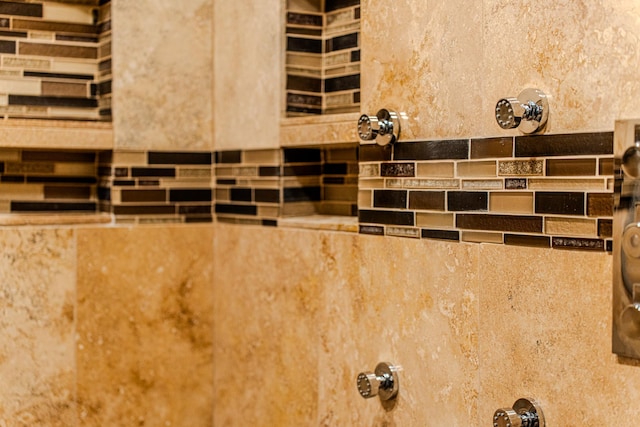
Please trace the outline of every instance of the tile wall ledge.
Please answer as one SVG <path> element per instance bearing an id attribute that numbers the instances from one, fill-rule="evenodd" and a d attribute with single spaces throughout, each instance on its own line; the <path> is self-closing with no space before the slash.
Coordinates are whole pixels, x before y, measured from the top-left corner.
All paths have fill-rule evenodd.
<path id="1" fill-rule="evenodd" d="M 281 133 L 281 147 L 319 146 L 333 144 L 357 143 L 356 126 L 360 113 L 345 113 L 347 114 L 323 115 L 304 117 L 286 118 L 282 119 L 280 127 Z"/>
<path id="2" fill-rule="evenodd" d="M 105 150 L 113 148 L 113 128 L 112 123 L 67 121 L 63 120 L 11 119 L 0 120 L 0 148 L 35 148 L 58 149 L 88 149 Z"/>
<path id="3" fill-rule="evenodd" d="M 57 226 L 64 225 L 77 225 L 112 224 L 112 217 L 108 214 L 0 214 L 0 226 L 42 226 L 53 225 Z"/>
<path id="4" fill-rule="evenodd" d="M 345 232 L 358 233 L 358 217 L 315 215 L 310 215 L 312 216 L 279 218 L 277 226 L 287 228 L 298 228 L 319 230 L 328 231 L 340 231 Z"/>

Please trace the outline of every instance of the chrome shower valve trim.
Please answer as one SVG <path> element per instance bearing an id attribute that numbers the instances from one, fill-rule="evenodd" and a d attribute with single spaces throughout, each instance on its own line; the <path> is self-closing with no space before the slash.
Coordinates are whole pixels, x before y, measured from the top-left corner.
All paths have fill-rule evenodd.
<path id="1" fill-rule="evenodd" d="M 528 134 L 537 132 L 543 129 L 547 123 L 549 109 L 547 96 L 541 90 L 529 88 L 523 91 L 517 98 L 503 98 L 498 101 L 495 108 L 495 117 L 498 124 L 502 129 L 507 129 L 518 128 L 524 133 Z"/>

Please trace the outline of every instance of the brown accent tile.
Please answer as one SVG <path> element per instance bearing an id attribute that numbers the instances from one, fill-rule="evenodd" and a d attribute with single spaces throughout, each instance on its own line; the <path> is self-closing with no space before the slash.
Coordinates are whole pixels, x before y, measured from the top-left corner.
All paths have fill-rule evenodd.
<path id="1" fill-rule="evenodd" d="M 532 247 L 548 248 L 551 247 L 551 241 L 550 237 L 544 236 L 522 235 L 508 234 L 504 234 L 504 243 L 507 245 L 525 246 Z"/>
<path id="2" fill-rule="evenodd" d="M 521 136 L 515 137 L 515 157 L 564 156 L 613 154 L 613 132 L 596 133 L 563 134 L 547 135 Z"/>
<path id="3" fill-rule="evenodd" d="M 612 237 L 613 231 L 613 221 L 609 219 L 598 219 L 598 236 L 604 238 L 608 237 Z"/>
<path id="4" fill-rule="evenodd" d="M 97 59 L 97 49 L 93 47 L 61 45 L 46 44 L 19 42 L 19 53 L 22 55 L 37 55 L 39 56 L 77 58 L 93 59 Z"/>
<path id="5" fill-rule="evenodd" d="M 42 95 L 49 96 L 61 96 L 80 97 L 84 97 L 88 96 L 88 89 L 86 84 L 68 83 L 54 82 L 50 82 L 42 81 Z"/>
<path id="6" fill-rule="evenodd" d="M 508 161 L 498 161 L 498 176 L 542 176 L 544 172 L 543 161 L 541 160 L 512 160 Z"/>
<path id="7" fill-rule="evenodd" d="M 603 193 L 599 194 L 589 193 L 587 196 L 587 216 L 593 217 L 604 216 L 613 216 L 613 194 L 609 193 Z"/>
<path id="8" fill-rule="evenodd" d="M 90 34 L 98 34 L 98 27 L 94 25 L 90 25 L 71 23 L 36 20 L 17 19 L 13 19 L 13 29 L 20 29 L 44 31 Z"/>
<path id="9" fill-rule="evenodd" d="M 409 191 L 409 209 L 428 210 L 432 210 L 445 211 L 445 191 Z"/>
<path id="10" fill-rule="evenodd" d="M 585 194 L 581 192 L 535 192 L 535 212 L 545 214 L 574 215 L 584 215 L 585 211 Z"/>
<path id="11" fill-rule="evenodd" d="M 22 174 L 50 174 L 54 173 L 55 167 L 54 163 L 21 163 L 7 162 L 5 165 L 5 173 Z"/>
<path id="12" fill-rule="evenodd" d="M 501 138 L 473 139 L 471 141 L 471 158 L 474 159 L 486 158 L 503 157 L 513 157 L 513 137 L 503 137 Z"/>
<path id="13" fill-rule="evenodd" d="M 386 177 L 411 177 L 415 176 L 415 163 L 383 163 L 380 167 L 381 176 Z"/>
<path id="14" fill-rule="evenodd" d="M 596 174 L 596 159 L 546 159 L 546 176 L 587 176 Z"/>
<path id="15" fill-rule="evenodd" d="M 458 214 L 456 217 L 456 227 L 464 229 L 469 229 L 493 231 L 504 231 L 528 233 L 541 233 L 543 230 L 543 217 L 531 216 L 500 215 L 478 214 Z"/>
<path id="16" fill-rule="evenodd" d="M 458 162 L 456 166 L 457 176 L 462 177 L 492 177 L 496 176 L 496 161 L 477 161 L 475 162 Z"/>
<path id="17" fill-rule="evenodd" d="M 614 159 L 602 158 L 600 159 L 599 160 L 599 169 L 598 174 L 601 175 L 613 175 L 614 171 Z"/>
<path id="18" fill-rule="evenodd" d="M 165 202 L 167 198 L 166 190 L 121 190 L 121 202 Z"/>
<path id="19" fill-rule="evenodd" d="M 44 186 L 44 199 L 82 199 L 87 200 L 91 198 L 91 187 L 75 186 Z"/>

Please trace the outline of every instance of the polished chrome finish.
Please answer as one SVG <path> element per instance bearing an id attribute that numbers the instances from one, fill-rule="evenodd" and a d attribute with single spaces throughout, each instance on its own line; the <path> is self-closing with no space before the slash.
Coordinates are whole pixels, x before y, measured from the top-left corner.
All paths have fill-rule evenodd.
<path id="1" fill-rule="evenodd" d="M 398 140 L 400 132 L 400 121 L 397 113 L 381 108 L 375 116 L 363 115 L 359 118 L 357 127 L 359 136 L 362 141 L 371 141 L 375 140 L 377 144 L 383 146 L 394 142 Z"/>
<path id="2" fill-rule="evenodd" d="M 537 132 L 543 129 L 547 122 L 549 107 L 546 95 L 541 90 L 528 88 L 523 91 L 517 98 L 506 98 L 500 99 L 496 105 L 495 112 L 496 121 L 501 128 L 508 129 L 519 127 L 522 132 L 527 134 Z"/>
<path id="3" fill-rule="evenodd" d="M 522 398 L 517 400 L 511 408 L 502 408 L 495 411 L 493 418 L 493 427 L 545 427 L 545 419 L 540 407 L 534 400 L 526 398 Z"/>
<path id="4" fill-rule="evenodd" d="M 375 396 L 379 396 L 380 400 L 384 401 L 392 399 L 397 395 L 399 389 L 398 368 L 386 362 L 381 362 L 376 367 L 374 373 L 370 372 L 363 372 L 357 375 L 357 387 L 360 394 L 363 398 L 370 398 Z"/>
<path id="5" fill-rule="evenodd" d="M 618 355 L 631 358 L 640 359 L 640 120 L 616 121 L 614 137 L 614 209 L 613 232 L 613 320 L 612 351 Z"/>

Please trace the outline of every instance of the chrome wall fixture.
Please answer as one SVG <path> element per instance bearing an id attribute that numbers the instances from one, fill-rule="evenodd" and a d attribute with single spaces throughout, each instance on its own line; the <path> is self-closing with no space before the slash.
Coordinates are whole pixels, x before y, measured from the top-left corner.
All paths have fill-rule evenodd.
<path id="1" fill-rule="evenodd" d="M 613 318 L 612 351 L 618 355 L 631 358 L 640 359 L 640 120 L 616 121 L 614 137 L 614 175 L 615 179 L 614 192 L 613 252 Z"/>
<path id="2" fill-rule="evenodd" d="M 357 127 L 359 138 L 363 141 L 374 141 L 379 145 L 384 146 L 393 143 L 398 140 L 400 133 L 400 124 L 399 115 L 395 112 L 384 109 L 380 109 L 375 116 L 371 116 L 364 114 L 359 118 Z"/>
<path id="3" fill-rule="evenodd" d="M 381 362 L 376 367 L 374 372 L 362 372 L 357 375 L 357 387 L 360 394 L 365 399 L 377 396 L 383 401 L 394 399 L 397 395 L 399 388 L 398 367 L 386 362 Z"/>
<path id="4" fill-rule="evenodd" d="M 493 418 L 493 427 L 545 427 L 545 420 L 542 411 L 537 402 L 532 399 L 526 398 L 521 398 L 516 401 L 511 408 L 502 408 L 495 411 Z"/>
<path id="5" fill-rule="evenodd" d="M 496 120 L 499 126 L 504 129 L 518 128 L 524 133 L 528 134 L 541 131 L 545 126 L 548 118 L 549 108 L 547 97 L 540 89 L 527 88 L 519 94 L 517 98 L 503 98 L 498 101 L 495 108 L 495 114 Z"/>

